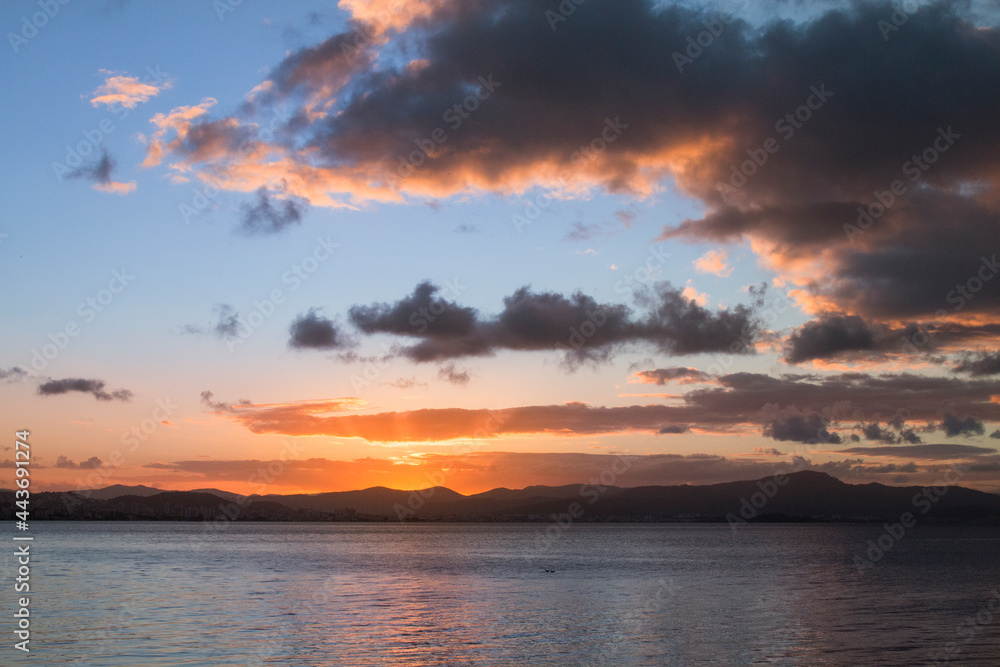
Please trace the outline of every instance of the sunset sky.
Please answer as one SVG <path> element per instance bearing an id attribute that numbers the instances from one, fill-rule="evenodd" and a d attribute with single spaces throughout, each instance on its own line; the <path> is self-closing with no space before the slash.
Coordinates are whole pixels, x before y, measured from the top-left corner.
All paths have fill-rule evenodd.
<path id="1" fill-rule="evenodd" d="M 444 486 L 463 492 L 598 480 L 621 453 L 638 457 L 615 485 L 731 482 L 799 468 L 821 470 L 853 483 L 930 484 L 957 468 L 963 485 L 1000 493 L 1000 111 L 1000 10 L 992 2 L 689 2 L 514 0 L 345 0 L 330 2 L 4 2 L 1 216 L 0 222 L 0 421 L 7 432 L 30 429 L 35 491 L 127 484 L 265 493 Z M 3 445 L 0 462 L 12 487 L 13 448 Z"/>

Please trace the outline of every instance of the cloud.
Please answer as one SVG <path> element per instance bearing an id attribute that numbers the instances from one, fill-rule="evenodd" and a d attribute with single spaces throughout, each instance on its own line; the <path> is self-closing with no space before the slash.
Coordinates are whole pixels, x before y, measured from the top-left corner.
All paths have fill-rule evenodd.
<path id="1" fill-rule="evenodd" d="M 292 322 L 289 332 L 290 333 L 289 346 L 295 349 L 335 349 L 347 347 L 350 343 L 334 321 L 320 315 L 316 309 L 311 309 L 305 314 L 300 316 Z"/>
<path id="2" fill-rule="evenodd" d="M 656 433 L 661 435 L 665 434 L 682 434 L 687 432 L 691 429 L 689 425 L 678 424 L 662 426 Z"/>
<path id="3" fill-rule="evenodd" d="M 916 376 L 912 374 L 876 375 L 853 373 L 825 376 L 772 376 L 752 373 L 734 373 L 717 377 L 713 386 L 687 391 L 677 403 L 613 407 L 593 406 L 582 403 L 514 407 L 498 410 L 454 408 L 323 416 L 327 413 L 353 409 L 359 399 L 341 398 L 268 406 L 245 403 L 238 408 L 222 402 L 218 410 L 254 432 L 362 438 L 369 441 L 418 442 L 464 438 L 483 438 L 506 434 L 588 435 L 627 432 L 657 433 L 666 426 L 687 425 L 697 429 L 764 435 L 782 441 L 839 443 L 842 437 L 833 427 L 841 420 L 866 421 L 866 415 L 906 413 L 910 419 L 937 420 L 945 404 L 978 419 L 1000 422 L 1000 405 L 991 399 L 1000 393 L 1000 382 L 957 380 L 953 378 Z"/>
<path id="4" fill-rule="evenodd" d="M 412 376 L 408 378 L 398 378 L 396 381 L 381 383 L 382 384 L 402 389 L 410 389 L 419 386 L 429 386 L 424 382 L 418 382 L 415 376 Z"/>
<path id="5" fill-rule="evenodd" d="M 384 303 L 352 307 L 348 314 L 350 321 L 364 334 L 386 333 L 417 339 L 417 343 L 402 348 L 400 352 L 414 361 L 423 362 L 494 354 L 500 350 L 543 351 L 564 351 L 567 366 L 607 360 L 620 345 L 650 344 L 663 353 L 675 355 L 721 352 L 728 354 L 753 352 L 753 339 L 759 334 L 759 326 L 754 317 L 754 306 L 740 305 L 731 309 L 712 312 L 684 297 L 682 293 L 668 283 L 659 283 L 637 296 L 637 303 L 645 312 L 637 317 L 627 305 L 603 303 L 579 292 L 567 296 L 550 292 L 534 292 L 526 285 L 504 299 L 504 309 L 495 317 L 483 317 L 475 310 L 438 297 L 439 288 L 428 282 L 417 284 L 412 294 L 392 304 Z"/>
<path id="6" fill-rule="evenodd" d="M 135 190 L 137 186 L 135 181 L 121 182 L 110 181 L 103 183 L 98 183 L 92 186 L 95 190 L 111 194 L 125 195 Z"/>
<path id="7" fill-rule="evenodd" d="M 697 369 L 689 367 L 671 367 L 658 369 L 639 371 L 635 373 L 629 378 L 629 382 L 647 384 L 664 385 L 674 381 L 680 384 L 709 383 L 714 380 L 711 376 Z"/>
<path id="8" fill-rule="evenodd" d="M 289 197 L 277 202 L 269 195 L 266 189 L 262 186 L 256 192 L 257 199 L 255 204 L 241 204 L 241 231 L 249 235 L 261 234 L 263 235 L 279 233 L 295 225 L 300 224 L 304 213 L 308 208 L 308 203 L 297 197 Z"/>
<path id="9" fill-rule="evenodd" d="M 467 371 L 458 370 L 454 364 L 448 364 L 439 368 L 438 379 L 454 384 L 463 386 L 469 383 L 471 379 L 471 374 Z"/>
<path id="10" fill-rule="evenodd" d="M 102 460 L 99 457 L 95 456 L 79 463 L 74 462 L 67 457 L 60 455 L 58 457 L 54 467 L 57 468 L 80 469 L 93 469 L 100 468 L 103 464 Z"/>
<path id="11" fill-rule="evenodd" d="M 194 325 L 185 325 L 182 329 L 182 333 L 205 335 L 212 335 L 227 341 L 231 341 L 241 338 L 241 332 L 247 329 L 246 325 L 242 322 L 238 312 L 232 305 L 219 303 L 212 306 L 216 316 L 216 323 L 208 327 L 201 327 Z"/>
<path id="12" fill-rule="evenodd" d="M 905 415 L 897 414 L 894 418 L 888 421 L 884 427 L 880 425 L 877 419 L 867 423 L 863 421 L 857 427 L 867 440 L 892 444 L 899 444 L 905 442 L 911 444 L 921 444 L 921 439 L 913 429 L 905 428 Z"/>
<path id="13" fill-rule="evenodd" d="M 754 447 L 754 454 L 764 455 L 769 456 L 784 456 L 784 453 L 779 450 L 775 448 L 768 448 Z"/>
<path id="14" fill-rule="evenodd" d="M 940 428 L 949 437 L 953 437 L 961 435 L 967 436 L 982 435 L 986 432 L 983 422 L 973 416 L 968 416 L 964 418 L 960 418 L 953 413 L 944 413 Z"/>
<path id="15" fill-rule="evenodd" d="M 960 361 L 952 370 L 961 373 L 967 373 L 974 377 L 979 377 L 1000 374 L 1000 352 L 993 352 L 991 353 L 981 353 L 977 355 L 970 355 Z"/>
<path id="16" fill-rule="evenodd" d="M 365 334 L 384 333 L 444 340 L 449 339 L 472 339 L 477 337 L 477 312 L 474 308 L 462 307 L 435 296 L 441 289 L 426 281 L 417 285 L 412 295 L 392 304 L 383 303 L 364 306 L 357 305 L 350 308 L 348 315 L 352 323 Z M 484 353 L 485 341 L 471 341 L 476 346 L 467 350 L 469 354 Z M 411 354 L 416 357 L 421 355 L 416 351 Z M 429 355 L 424 361 L 435 357 Z"/>
<path id="17" fill-rule="evenodd" d="M 111 107 L 118 105 L 131 109 L 157 95 L 162 90 L 170 87 L 170 82 L 142 82 L 136 77 L 113 75 L 107 78 L 103 84 L 96 89 L 90 102 L 95 107 L 102 104 Z"/>
<path id="18" fill-rule="evenodd" d="M 867 468 L 869 472 L 876 474 L 903 473 L 909 474 L 918 472 L 919 468 L 913 461 L 903 465 L 891 463 Z"/>
<path id="19" fill-rule="evenodd" d="M 801 411 L 795 407 L 781 409 L 776 406 L 769 406 L 765 408 L 766 418 L 763 435 L 779 441 L 790 441 L 806 443 L 842 443 L 839 435 L 828 430 L 830 421 L 817 411 Z"/>
<path id="20" fill-rule="evenodd" d="M 217 413 L 232 413 L 238 410 L 253 406 L 252 402 L 247 399 L 240 399 L 234 403 L 230 403 L 218 401 L 214 401 L 214 393 L 208 390 L 200 392 L 200 397 L 203 403 Z"/>
<path id="21" fill-rule="evenodd" d="M 931 350 L 931 336 L 914 323 L 899 328 L 868 322 L 858 316 L 825 315 L 799 326 L 785 341 L 785 362 L 792 364 L 798 364 L 806 361 L 823 360 L 840 357 L 855 358 L 884 358 L 892 354 L 902 354 L 920 350 L 926 352 Z M 913 341 L 924 343 L 922 347 L 915 345 Z"/>
<path id="22" fill-rule="evenodd" d="M 972 456 L 998 454 L 997 450 L 985 447 L 966 445 L 944 444 L 922 444 L 920 445 L 890 446 L 868 447 L 855 447 L 836 451 L 840 453 L 873 456 L 883 456 L 902 457 L 920 459 L 936 459 L 945 460 L 966 458 Z"/>
<path id="23" fill-rule="evenodd" d="M 1000 244 L 1000 200 L 994 147 L 1000 136 L 992 111 L 1000 105 L 1000 42 L 994 14 L 976 13 L 965 3 L 925 2 L 887 42 L 879 32 L 878 22 L 895 11 L 889 2 L 822 4 L 790 21 L 735 20 L 701 58 L 680 64 L 673 54 L 717 15 L 714 9 L 631 0 L 583 5 L 553 32 L 537 3 L 504 0 L 389 3 L 357 0 L 343 5 L 357 23 L 319 43 L 288 53 L 237 109 L 212 115 L 214 99 L 153 116 L 145 166 L 168 162 L 176 172 L 234 191 L 279 193 L 284 202 L 257 203 L 259 229 L 273 231 L 294 222 L 295 198 L 314 206 L 358 208 L 374 202 L 498 194 L 516 196 L 536 187 L 567 199 L 600 191 L 643 199 L 671 186 L 701 202 L 704 214 L 665 227 L 660 238 L 718 244 L 745 243 L 789 285 L 802 308 L 821 317 L 794 332 L 786 352 L 789 363 L 897 355 L 911 331 L 930 331 L 932 326 L 973 328 L 1000 325 L 1000 291 L 983 287 L 1000 270 L 990 249 Z M 406 353 L 428 361 L 489 353 L 501 348 L 534 349 L 535 340 L 509 341 L 495 331 L 477 327 L 471 336 L 428 334 Z M 570 352 L 570 362 L 601 360 L 615 347 L 599 337 Z M 731 270 L 720 247 L 697 259 L 696 269 L 726 276 Z M 569 234 L 580 240 L 600 230 L 581 222 Z M 406 48 L 406 62 L 383 57 Z M 772 155 L 761 147 L 770 139 L 781 151 Z M 598 141 L 602 151 L 580 151 Z M 758 166 L 751 156 L 770 156 Z"/>
<path id="24" fill-rule="evenodd" d="M 318 458 L 280 461 L 282 473 L 273 480 L 274 492 L 317 492 L 349 490 L 377 486 L 404 489 L 423 489 L 444 482 L 444 486 L 465 494 L 477 493 L 500 487 L 521 488 L 536 485 L 577 485 L 599 477 L 613 466 L 621 470 L 623 461 L 616 455 L 568 453 L 477 452 L 462 454 L 440 453 L 405 455 L 392 459 L 363 458 L 349 461 Z M 798 456 L 791 461 L 777 456 L 764 460 L 706 455 L 651 454 L 627 456 L 628 469 L 616 477 L 614 485 L 624 487 L 690 484 L 710 484 L 755 479 L 796 470 L 814 470 L 831 474 L 854 483 L 885 481 L 880 476 L 891 471 L 906 474 L 903 483 L 914 485 L 933 485 L 940 480 L 939 464 L 930 459 L 919 465 L 912 462 L 868 464 L 858 457 L 819 463 Z M 256 460 L 184 460 L 147 464 L 148 469 L 191 475 L 203 486 L 232 486 L 253 478 L 255 471 L 278 465 L 278 461 Z M 988 465 L 985 455 L 978 458 L 985 463 L 971 465 L 963 477 L 963 486 L 994 484 L 996 468 Z M 245 492 L 261 492 L 251 486 Z"/>
<path id="25" fill-rule="evenodd" d="M 581 222 L 573 222 L 573 229 L 564 236 L 564 240 L 580 242 L 587 241 L 598 235 L 603 231 L 603 227 L 598 224 L 585 224 Z"/>
<path id="26" fill-rule="evenodd" d="M 492 0 L 474 6 L 444 0 L 416 8 L 412 1 L 391 12 L 384 3 L 351 3 L 366 8 L 354 17 L 389 16 L 361 40 L 357 30 L 334 34 L 319 44 L 294 51 L 268 75 L 266 89 L 232 119 L 249 125 L 270 106 L 292 102 L 298 107 L 268 147 L 271 155 L 220 153 L 206 161 L 205 169 L 239 176 L 240 189 L 287 175 L 294 192 L 321 206 L 397 199 L 401 193 L 436 196 L 488 191 L 517 192 L 537 184 L 574 190 L 596 187 L 643 196 L 658 189 L 664 176 L 675 177 L 683 189 L 714 205 L 722 200 L 716 187 L 779 120 L 805 102 L 813 86 L 825 85 L 835 93 L 806 129 L 781 144 L 781 153 L 740 189 L 744 198 L 760 204 L 772 199 L 832 201 L 831 190 L 870 195 L 869 180 L 882 179 L 926 141 L 925 130 L 943 116 L 974 131 L 989 130 L 987 113 L 996 77 L 991 58 L 997 49 L 990 34 L 976 34 L 950 5 L 938 2 L 909 17 L 907 28 L 888 45 L 901 55 L 897 61 L 883 57 L 887 46 L 873 26 L 892 9 L 886 2 L 834 9 L 798 22 L 756 26 L 737 19 L 712 46 L 712 52 L 679 72 L 672 54 L 714 17 L 711 10 L 625 0 L 612 7 L 598 4 L 575 11 L 572 22 L 552 32 L 538 3 Z M 478 79 L 492 77 L 490 96 L 476 104 L 473 122 L 443 121 L 441 117 L 483 86 Z M 440 127 L 448 141 L 422 154 L 418 166 L 402 170 L 416 138 L 425 139 Z M 377 73 L 369 69 L 383 47 L 408 44 L 420 66 L 381 60 Z M 616 138 L 601 152 L 580 160 L 580 146 L 603 134 Z M 909 103 L 906 123 L 881 112 L 901 98 Z M 617 117 L 629 127 L 618 136 L 603 131 Z M 987 151 L 980 150 L 962 166 L 982 167 Z M 911 81 L 926 81 L 929 89 L 915 98 Z M 805 160 L 828 152 L 834 157 L 821 166 Z M 852 37 L 860 48 L 843 50 L 844 35 Z M 930 77 L 936 66 L 957 76 Z M 945 110 L 928 100 L 953 100 Z M 975 85 L 958 85 L 967 71 Z"/>
<path id="27" fill-rule="evenodd" d="M 106 401 L 117 400 L 125 402 L 132 400 L 133 393 L 126 389 L 116 390 L 109 393 L 104 390 L 105 382 L 100 380 L 76 378 L 68 378 L 57 380 L 50 380 L 39 385 L 38 390 L 39 395 L 48 396 L 64 394 L 73 392 L 88 393 L 94 396 L 98 401 Z"/>
<path id="28" fill-rule="evenodd" d="M 92 181 L 94 190 L 115 194 L 126 194 L 136 189 L 136 181 L 118 182 L 113 180 L 111 174 L 116 164 L 116 160 L 103 148 L 100 158 L 94 162 L 82 165 L 68 173 L 65 177 Z"/>
<path id="29" fill-rule="evenodd" d="M 1000 407 L 991 397 L 1000 394 L 1000 382 L 959 380 L 955 378 L 923 376 L 909 373 L 875 375 L 862 373 L 844 373 L 832 375 L 789 375 L 774 377 L 762 374 L 741 372 L 717 377 L 716 386 L 688 391 L 683 397 L 686 403 L 704 415 L 689 417 L 690 422 L 714 421 L 727 415 L 739 415 L 762 410 L 768 405 L 791 406 L 825 414 L 832 419 L 836 416 L 857 421 L 878 415 L 905 413 L 912 420 L 936 420 L 940 415 L 942 405 L 953 405 L 955 409 L 983 420 L 1000 421 Z"/>
<path id="30" fill-rule="evenodd" d="M 357 437 L 376 442 L 421 442 L 462 438 L 482 438 L 515 433 L 592 434 L 635 431 L 657 432 L 671 417 L 675 410 L 665 406 L 635 406 L 616 408 L 594 407 L 579 403 L 561 405 L 517 407 L 499 411 L 482 409 L 442 408 L 395 412 L 325 416 L 318 414 L 351 409 L 358 404 L 358 399 L 346 398 L 275 406 L 250 405 L 230 411 L 230 417 L 255 433 L 281 433 L 289 435 L 322 435 L 340 437 Z"/>
<path id="31" fill-rule="evenodd" d="M 167 154 L 175 152 L 179 155 L 183 153 L 183 145 L 196 119 L 206 115 L 217 102 L 214 98 L 205 98 L 197 105 L 183 106 L 172 109 L 168 114 L 160 113 L 155 114 L 149 121 L 158 128 L 150 137 L 140 135 L 140 139 L 146 144 L 147 155 L 141 166 L 150 167 L 158 166 Z M 179 170 L 184 171 L 188 169 L 185 162 L 181 161 L 177 166 Z M 168 142 L 165 137 L 172 132 L 176 136 Z M 210 175 L 206 174 L 206 180 L 213 180 Z M 249 188 L 243 191 L 250 191 L 256 188 Z"/>
<path id="32" fill-rule="evenodd" d="M 682 297 L 699 306 L 704 306 L 708 301 L 709 296 L 705 293 L 700 293 L 691 285 L 689 280 L 687 285 L 682 289 L 681 294 Z"/>
<path id="33" fill-rule="evenodd" d="M 699 59 L 679 63 L 673 54 L 717 16 L 717 9 L 632 0 L 582 5 L 554 32 L 544 19 L 543 4 L 518 1 L 397 3 L 356 0 L 343 5 L 357 23 L 321 42 L 289 53 L 234 111 L 209 118 L 214 99 L 153 116 L 157 130 L 147 143 L 147 167 L 169 159 L 171 168 L 233 191 L 252 192 L 261 188 L 317 206 L 358 208 L 374 202 L 497 194 L 517 196 L 536 187 L 567 199 L 602 191 L 642 200 L 670 186 L 700 201 L 705 214 L 665 227 L 661 238 L 713 244 L 745 243 L 792 288 L 793 297 L 810 313 L 862 318 L 863 323 L 829 320 L 799 332 L 789 358 L 806 360 L 856 354 L 891 354 L 891 340 L 910 323 L 1000 324 L 1000 291 L 983 287 L 1000 270 L 991 251 L 1000 243 L 1000 205 L 995 150 L 1000 134 L 993 112 L 1000 104 L 1000 38 L 993 13 L 976 12 L 966 3 L 926 2 L 886 41 L 877 26 L 895 10 L 890 2 L 823 3 L 789 21 L 736 19 Z M 730 267 L 711 253 L 698 261 L 703 269 L 726 274 Z M 408 63 L 382 56 L 405 48 Z M 587 235 L 596 231 L 583 224 L 570 234 Z M 270 127 L 279 110 L 283 122 Z"/>
<path id="34" fill-rule="evenodd" d="M 727 277 L 731 275 L 733 267 L 727 264 L 728 253 L 723 250 L 710 250 L 693 262 L 693 267 L 697 273 L 712 274 L 722 277 Z"/>
<path id="35" fill-rule="evenodd" d="M 16 382 L 22 380 L 27 376 L 27 372 L 23 368 L 16 366 L 4 369 L 0 367 L 0 380 L 6 380 L 9 382 Z"/>

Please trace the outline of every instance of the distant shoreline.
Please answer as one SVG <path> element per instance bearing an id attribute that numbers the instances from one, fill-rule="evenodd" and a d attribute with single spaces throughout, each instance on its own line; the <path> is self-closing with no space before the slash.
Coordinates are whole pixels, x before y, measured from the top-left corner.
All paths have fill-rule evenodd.
<path id="1" fill-rule="evenodd" d="M 1000 525 L 1000 496 L 957 486 L 898 487 L 875 484 L 848 484 L 821 472 L 803 471 L 754 480 L 699 486 L 604 487 L 585 484 L 554 487 L 537 486 L 519 490 L 502 489 L 466 496 L 443 487 L 406 491 L 377 487 L 356 491 L 309 494 L 242 496 L 212 489 L 193 491 L 163 491 L 146 487 L 112 487 L 84 492 L 44 492 L 32 494 L 32 521 L 111 521 L 380 523 L 516 523 L 553 524 L 561 528 L 574 523 L 705 523 L 725 523 L 735 527 L 749 523 L 795 523 L 804 524 L 905 522 L 965 525 Z M 0 518 L 14 519 L 14 491 L 0 491 Z"/>

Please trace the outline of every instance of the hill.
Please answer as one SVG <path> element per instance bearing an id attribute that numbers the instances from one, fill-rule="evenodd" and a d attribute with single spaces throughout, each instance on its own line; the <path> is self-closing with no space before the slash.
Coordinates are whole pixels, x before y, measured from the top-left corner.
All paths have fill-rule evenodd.
<path id="1" fill-rule="evenodd" d="M 550 521 L 570 514 L 575 522 L 680 522 L 755 521 L 866 522 L 897 521 L 906 511 L 921 519 L 943 522 L 1000 522 L 1000 496 L 961 487 L 894 487 L 875 483 L 850 485 L 822 472 L 804 471 L 761 479 L 700 486 L 595 487 L 591 485 L 533 486 L 518 490 L 502 488 L 467 496 L 441 486 L 409 491 L 377 487 L 354 491 L 311 494 L 245 496 L 217 490 L 162 491 L 148 487 L 113 486 L 91 492 L 45 492 L 31 495 L 31 519 L 78 520 L 215 520 L 221 518 L 243 521 Z M 14 491 L 0 491 L 0 518 L 14 519 Z"/>

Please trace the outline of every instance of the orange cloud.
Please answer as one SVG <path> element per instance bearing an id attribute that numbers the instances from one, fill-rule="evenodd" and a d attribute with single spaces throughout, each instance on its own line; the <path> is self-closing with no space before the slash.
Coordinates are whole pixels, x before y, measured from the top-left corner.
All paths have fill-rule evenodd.
<path id="1" fill-rule="evenodd" d="M 692 367 L 672 367 L 650 370 L 638 371 L 628 378 L 628 383 L 633 383 L 663 385 L 672 382 L 680 384 L 693 384 L 714 383 L 714 378 L 704 372 Z"/>
<path id="2" fill-rule="evenodd" d="M 112 194 L 123 195 L 127 194 L 135 190 L 137 186 L 135 181 L 123 182 L 110 181 L 103 183 L 97 183 L 91 186 L 93 189 L 99 191 Z"/>
<path id="3" fill-rule="evenodd" d="M 108 106 L 118 104 L 131 109 L 157 95 L 163 89 L 171 87 L 169 82 L 164 82 L 159 85 L 155 83 L 142 83 L 137 77 L 121 76 L 109 76 L 103 84 L 94 91 L 95 96 L 89 101 L 95 107 L 101 104 Z"/>
<path id="4" fill-rule="evenodd" d="M 354 19 L 365 23 L 373 34 L 380 35 L 388 30 L 401 31 L 416 21 L 427 18 L 451 4 L 451 0 L 341 0 L 338 4 L 339 8 L 348 11 Z"/>
<path id="5" fill-rule="evenodd" d="M 704 293 L 700 293 L 692 286 L 689 284 L 684 287 L 681 293 L 683 297 L 701 306 L 705 306 L 708 300 L 708 295 Z"/>
<path id="6" fill-rule="evenodd" d="M 271 405 L 242 404 L 228 405 L 218 411 L 257 434 L 272 433 L 301 436 L 359 437 L 371 442 L 424 442 L 463 439 L 482 439 L 512 434 L 586 435 L 638 431 L 655 433 L 664 425 L 671 422 L 680 408 L 658 405 L 618 407 L 595 407 L 580 403 L 558 405 L 517 407 L 498 410 L 445 408 L 357 415 L 321 416 L 328 413 L 352 409 L 364 403 L 358 399 L 347 398 L 300 403 Z"/>
<path id="7" fill-rule="evenodd" d="M 720 277 L 728 277 L 733 272 L 733 267 L 727 264 L 728 254 L 723 250 L 710 250 L 693 262 L 694 270 L 699 273 L 714 274 Z"/>
<path id="8" fill-rule="evenodd" d="M 158 128 L 151 137 L 147 138 L 142 135 L 139 137 L 147 143 L 147 155 L 141 166 L 146 167 L 158 166 L 162 161 L 165 152 L 179 146 L 186 136 L 194 119 L 206 114 L 217 102 L 214 98 L 206 97 L 198 105 L 177 107 L 166 114 L 160 113 L 155 114 L 149 121 Z M 163 139 L 171 129 L 176 135 L 175 139 L 167 145 Z"/>

